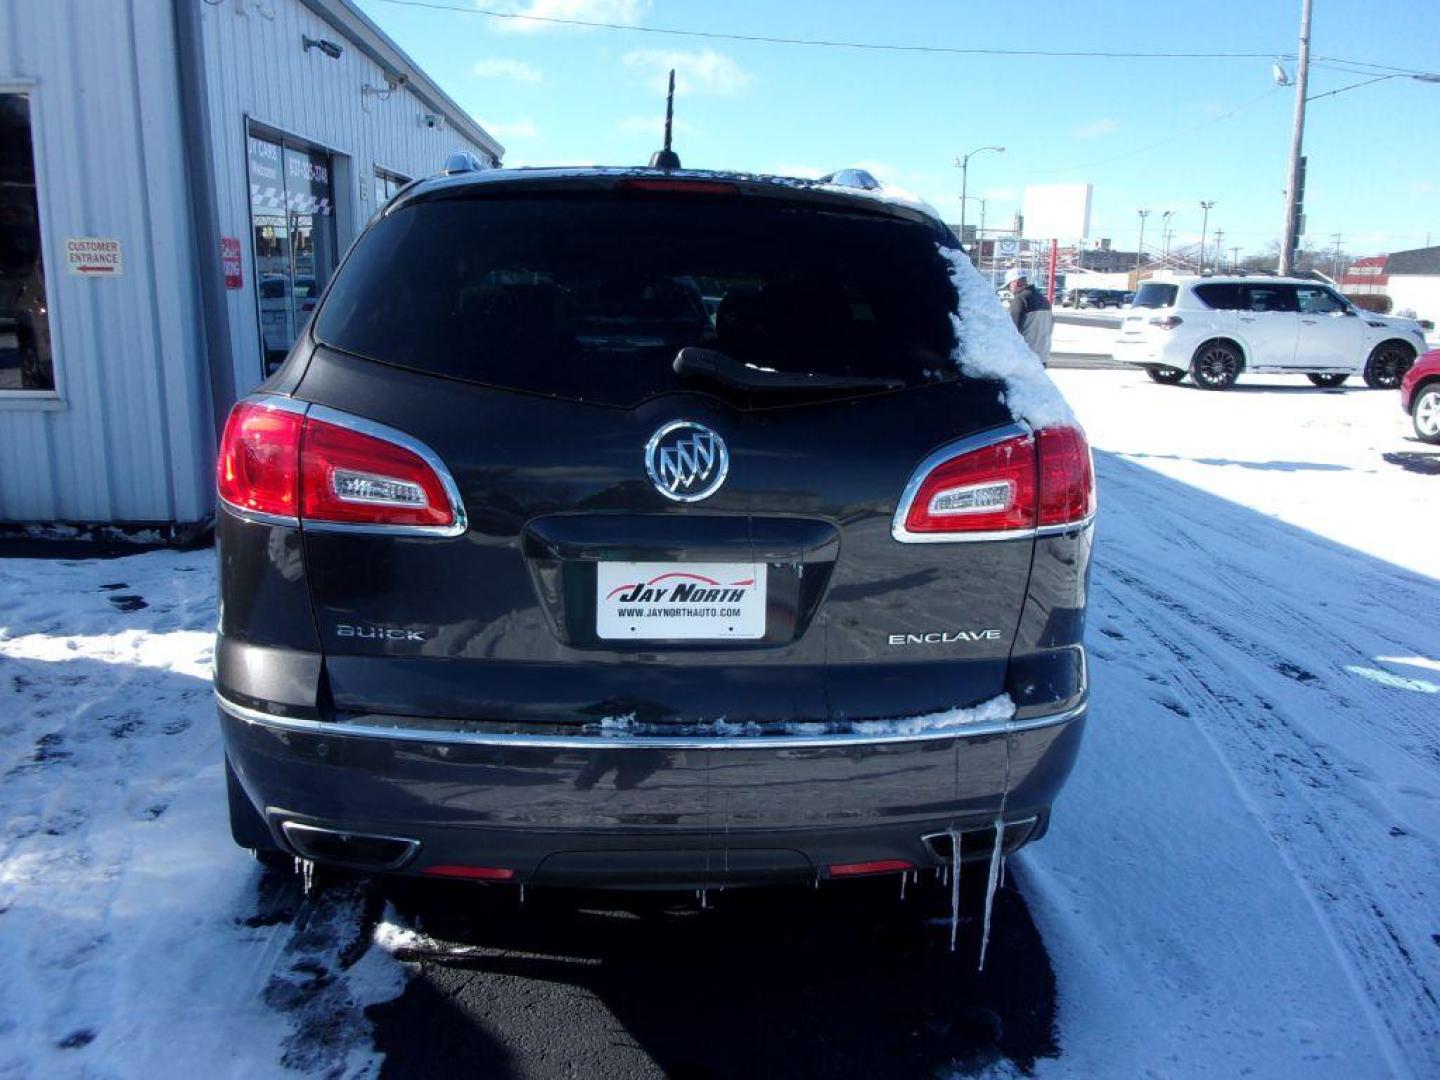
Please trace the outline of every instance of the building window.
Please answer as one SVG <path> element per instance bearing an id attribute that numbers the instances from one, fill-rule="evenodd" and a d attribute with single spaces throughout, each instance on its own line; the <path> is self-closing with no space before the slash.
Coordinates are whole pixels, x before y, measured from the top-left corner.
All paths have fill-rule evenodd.
<path id="1" fill-rule="evenodd" d="M 375 210 L 382 209 L 395 194 L 403 187 L 410 182 L 409 178 L 377 167 L 374 171 Z"/>
<path id="2" fill-rule="evenodd" d="M 22 93 L 0 92 L 0 391 L 54 391 L 55 385 L 42 257 L 29 98 Z"/>
<path id="3" fill-rule="evenodd" d="M 310 318 L 320 294 L 338 262 L 333 190 L 333 160 L 327 152 L 251 130 L 247 136 L 251 210 L 251 221 L 263 370 L 267 376 L 278 367 Z"/>

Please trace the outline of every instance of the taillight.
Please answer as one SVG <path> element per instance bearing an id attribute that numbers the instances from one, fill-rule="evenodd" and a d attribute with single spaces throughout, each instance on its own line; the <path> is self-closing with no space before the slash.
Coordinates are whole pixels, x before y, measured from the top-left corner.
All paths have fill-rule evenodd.
<path id="1" fill-rule="evenodd" d="M 313 522 L 444 527 L 454 524 L 454 512 L 438 472 L 416 452 L 387 439 L 306 416 L 301 458 L 302 486 L 302 521 Z"/>
<path id="2" fill-rule="evenodd" d="M 1035 522 L 1035 444 L 1032 435 L 1017 436 L 964 453 L 935 465 L 924 478 L 911 503 L 905 519 L 905 529 L 916 534 L 1005 531 L 1032 528 Z"/>
<path id="3" fill-rule="evenodd" d="M 1171 315 L 1167 316 L 1153 317 L 1149 319 L 1149 325 L 1155 326 L 1163 329 L 1170 330 L 1174 329 L 1183 324 L 1183 320 L 1180 316 Z"/>
<path id="4" fill-rule="evenodd" d="M 1042 428 L 1038 433 L 1039 505 L 1038 525 L 1042 527 L 1071 524 L 1085 520 L 1095 512 L 1097 502 L 1091 455 L 1086 438 L 1079 429 L 1070 427 Z"/>
<path id="5" fill-rule="evenodd" d="M 1083 433 L 1075 427 L 1052 427 L 1030 434 L 1020 434 L 924 463 L 907 489 L 892 534 L 904 542 L 987 539 L 1029 535 L 1037 528 L 1065 527 L 1085 522 L 1095 512 L 1096 498 L 1090 451 Z"/>
<path id="6" fill-rule="evenodd" d="M 222 437 L 217 468 L 219 497 L 239 511 L 325 527 L 418 530 L 453 535 L 464 530 L 463 511 L 442 475 L 443 466 L 424 447 L 400 433 L 317 406 L 292 405 L 287 399 L 258 399 L 240 402 L 232 411 Z"/>
<path id="7" fill-rule="evenodd" d="M 725 195 L 738 194 L 740 190 L 737 184 L 726 182 L 681 178 L 675 179 L 655 178 L 634 178 L 619 180 L 616 185 L 617 190 L 663 193 L 697 194 L 714 194 Z"/>
<path id="8" fill-rule="evenodd" d="M 302 413 L 262 402 L 242 401 L 232 409 L 223 433 L 217 464 L 217 482 L 219 497 L 233 506 L 252 513 L 289 518 L 298 516 L 299 456 L 303 419 Z"/>

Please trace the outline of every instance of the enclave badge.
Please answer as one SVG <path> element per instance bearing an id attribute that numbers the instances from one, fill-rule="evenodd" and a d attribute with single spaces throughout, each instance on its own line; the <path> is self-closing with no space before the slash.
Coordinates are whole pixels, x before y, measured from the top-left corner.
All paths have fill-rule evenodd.
<path id="1" fill-rule="evenodd" d="M 728 451 L 724 440 L 708 427 L 692 421 L 671 421 L 656 431 L 646 446 L 645 459 L 647 472 L 654 486 L 665 497 L 677 502 L 697 502 L 713 494 L 724 483 L 728 470 Z"/>

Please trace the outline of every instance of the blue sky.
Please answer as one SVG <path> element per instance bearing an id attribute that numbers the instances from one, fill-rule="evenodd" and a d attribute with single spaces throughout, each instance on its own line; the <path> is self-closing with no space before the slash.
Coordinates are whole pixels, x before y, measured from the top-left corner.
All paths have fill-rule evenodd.
<path id="1" fill-rule="evenodd" d="M 1086 181 L 1094 185 L 1091 235 L 1134 248 L 1140 207 L 1152 208 L 1146 242 L 1155 240 L 1160 211 L 1169 209 L 1179 243 L 1199 238 L 1201 199 L 1215 199 L 1209 226 L 1225 230 L 1225 247 L 1260 253 L 1280 232 L 1294 89 L 1274 87 L 1268 59 L 1117 59 L 932 55 L 697 39 L 623 30 L 569 28 L 366 0 L 359 5 L 435 79 L 507 145 L 506 164 L 642 163 L 659 143 L 663 70 L 679 68 L 676 147 L 687 166 L 808 174 L 859 164 L 933 202 L 950 222 L 959 220 L 957 153 L 995 143 L 1008 149 L 972 158 L 969 192 L 986 198 L 986 224 L 1009 223 L 1026 185 Z M 1242 0 L 984 4 L 961 0 L 723 0 L 477 0 L 477 8 L 727 33 L 946 46 L 1074 50 L 1294 53 L 1299 0 Z M 1308 237 L 1325 247 L 1339 231 L 1346 251 L 1357 255 L 1440 242 L 1440 86 L 1398 77 L 1311 103 L 1306 131 Z M 1440 73 L 1440 3 L 1435 0 L 1315 0 L 1314 54 Z M 1364 74 L 1312 69 L 1311 96 L 1363 80 Z M 428 0 L 463 8 L 468 0 Z"/>

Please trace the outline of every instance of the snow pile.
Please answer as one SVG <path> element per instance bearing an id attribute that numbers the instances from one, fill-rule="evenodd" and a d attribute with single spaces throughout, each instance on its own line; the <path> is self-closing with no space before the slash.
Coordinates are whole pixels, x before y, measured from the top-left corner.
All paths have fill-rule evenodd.
<path id="1" fill-rule="evenodd" d="M 1009 720 L 1016 710 L 1010 696 L 1003 694 L 971 708 L 955 708 L 931 714 L 862 721 L 820 721 L 761 724 L 753 721 L 733 722 L 724 717 L 686 724 L 641 722 L 632 714 L 602 718 L 596 726 L 601 736 L 635 737 L 640 736 L 709 737 L 729 737 L 752 736 L 762 741 L 765 737 L 838 735 L 907 736 L 933 734 L 939 737 L 978 724 Z"/>
<path id="2" fill-rule="evenodd" d="M 851 726 L 855 732 L 870 735 L 902 735 L 943 734 L 979 724 L 1007 721 L 1015 714 L 1015 706 L 1008 694 L 1003 694 L 970 708 L 957 708 L 927 715 L 868 721 L 856 721 Z"/>
<path id="3" fill-rule="evenodd" d="M 1037 428 L 1075 424 L 1077 420 L 1037 356 L 1028 347 L 989 284 L 979 274 L 962 251 L 941 247 L 940 253 L 950 265 L 950 276 L 959 296 L 959 314 L 951 315 L 958 343 L 954 358 L 964 375 L 1000 381 L 1005 386 L 1005 401 L 1013 416 Z"/>

